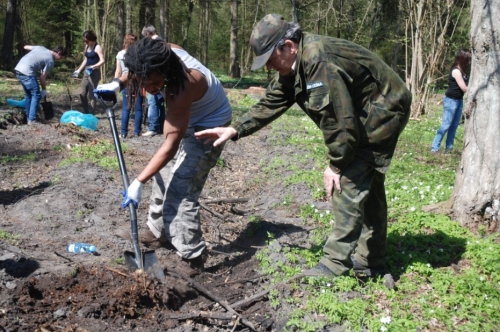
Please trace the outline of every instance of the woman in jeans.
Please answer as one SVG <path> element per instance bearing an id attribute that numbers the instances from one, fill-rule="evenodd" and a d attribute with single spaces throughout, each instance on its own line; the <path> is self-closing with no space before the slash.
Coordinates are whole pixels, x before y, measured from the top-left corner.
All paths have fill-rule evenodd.
<path id="1" fill-rule="evenodd" d="M 461 49 L 456 57 L 449 74 L 449 86 L 445 94 L 443 103 L 444 107 L 444 112 L 441 126 L 437 132 L 433 142 L 431 152 L 436 153 L 438 152 L 444 135 L 447 133 L 445 153 L 450 153 L 454 146 L 454 141 L 457 128 L 461 117 L 463 105 L 463 97 L 467 89 L 468 80 L 469 78 L 466 73 L 469 69 L 471 61 L 471 52 L 466 49 Z"/>
<path id="2" fill-rule="evenodd" d="M 140 90 L 138 91 L 134 91 L 123 89 L 122 92 L 122 108 L 121 131 L 120 138 L 126 138 L 128 134 L 128 125 L 132 106 L 130 100 L 135 99 L 135 108 L 134 136 L 139 136 L 141 132 L 142 112 L 143 95 Z M 133 44 L 137 41 L 137 37 L 133 34 L 127 34 L 124 39 L 122 49 L 116 56 L 116 66 L 114 78 L 119 79 L 123 75 L 128 73 L 128 69 L 123 62 L 125 53 L 129 46 Z M 130 93 L 136 93 L 135 98 L 130 98 Z"/>
<path id="3" fill-rule="evenodd" d="M 93 31 L 85 31 L 83 34 L 83 40 L 86 45 L 84 49 L 84 58 L 80 66 L 73 72 L 72 77 L 77 78 L 80 72 L 85 68 L 80 90 L 80 98 L 82 103 L 83 113 L 89 113 L 88 95 L 90 98 L 92 108 L 95 108 L 95 99 L 93 91 L 101 78 L 100 66 L 105 62 L 102 48 L 97 42 L 97 37 Z"/>

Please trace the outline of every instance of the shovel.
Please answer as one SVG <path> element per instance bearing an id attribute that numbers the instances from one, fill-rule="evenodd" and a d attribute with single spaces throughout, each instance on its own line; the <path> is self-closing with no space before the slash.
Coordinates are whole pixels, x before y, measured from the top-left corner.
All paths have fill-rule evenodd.
<path id="1" fill-rule="evenodd" d="M 42 107 L 44 114 L 44 118 L 47 120 L 49 120 L 53 118 L 54 117 L 54 113 L 52 103 L 47 101 L 46 97 L 44 97 L 44 101 L 40 103 Z"/>
<path id="2" fill-rule="evenodd" d="M 136 208 L 133 204 L 129 204 L 130 215 L 131 221 L 132 241 L 134 252 L 124 251 L 125 263 L 131 273 L 139 268 L 147 272 L 150 277 L 154 277 L 160 279 L 164 279 L 165 276 L 160 264 L 154 251 L 141 252 L 138 239 L 137 220 Z M 118 136 L 115 120 L 114 108 L 117 102 L 116 95 L 113 93 L 111 94 L 98 95 L 98 99 L 100 103 L 106 110 L 106 114 L 109 121 L 118 160 L 123 183 L 125 190 L 127 190 L 129 185 L 129 181 L 121 148 Z"/>

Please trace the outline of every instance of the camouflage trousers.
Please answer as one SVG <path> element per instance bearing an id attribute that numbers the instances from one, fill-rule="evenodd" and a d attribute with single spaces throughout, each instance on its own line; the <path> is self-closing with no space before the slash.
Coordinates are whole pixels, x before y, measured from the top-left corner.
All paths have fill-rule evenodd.
<path id="1" fill-rule="evenodd" d="M 202 238 L 198 199 L 211 169 L 215 166 L 224 146 L 214 147 L 210 144 L 205 144 L 194 136 L 195 128 L 188 128 L 175 156 L 169 163 L 154 176 L 147 224 L 154 235 L 159 238 L 164 230 L 168 239 L 177 250 L 178 254 L 184 258 L 191 259 L 199 256 L 205 248 L 205 243 Z"/>
<path id="2" fill-rule="evenodd" d="M 334 219 L 334 227 L 324 247 L 324 256 L 320 261 L 337 275 L 347 275 L 352 267 L 351 254 L 360 263 L 366 267 L 373 269 L 384 269 L 387 243 L 387 206 L 384 183 L 386 175 L 378 171 L 357 157 L 342 174 L 341 183 L 342 192 L 335 191 L 332 198 Z"/>

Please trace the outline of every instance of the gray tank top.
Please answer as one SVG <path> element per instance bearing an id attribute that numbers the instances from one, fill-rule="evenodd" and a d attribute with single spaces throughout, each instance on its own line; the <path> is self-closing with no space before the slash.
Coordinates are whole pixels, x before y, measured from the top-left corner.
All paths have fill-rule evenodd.
<path id="1" fill-rule="evenodd" d="M 192 103 L 190 118 L 189 127 L 197 126 L 204 127 L 214 127 L 221 126 L 229 122 L 232 118 L 232 111 L 227 97 L 220 81 L 214 76 L 212 72 L 184 50 L 173 48 L 172 49 L 178 57 L 183 61 L 187 68 L 191 69 L 195 69 L 202 73 L 206 78 L 208 82 L 208 89 L 204 96 L 199 100 Z"/>

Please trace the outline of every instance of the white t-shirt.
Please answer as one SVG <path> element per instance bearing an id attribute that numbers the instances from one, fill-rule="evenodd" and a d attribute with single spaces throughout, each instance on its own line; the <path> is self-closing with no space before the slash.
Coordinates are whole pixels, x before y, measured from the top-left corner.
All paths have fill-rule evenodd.
<path id="1" fill-rule="evenodd" d="M 128 68 L 125 65 L 123 60 L 126 52 L 126 50 L 122 50 L 117 53 L 116 58 L 119 62 L 121 67 L 122 75 L 127 72 L 128 72 Z"/>

